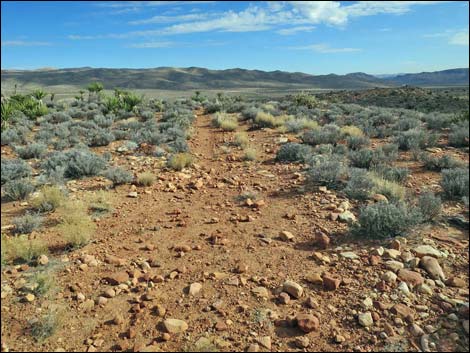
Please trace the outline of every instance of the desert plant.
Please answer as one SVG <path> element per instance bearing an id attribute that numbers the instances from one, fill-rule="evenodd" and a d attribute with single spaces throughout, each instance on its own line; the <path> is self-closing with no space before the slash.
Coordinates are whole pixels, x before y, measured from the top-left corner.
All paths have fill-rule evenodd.
<path id="1" fill-rule="evenodd" d="M 302 163 L 306 162 L 309 157 L 312 153 L 312 148 L 307 145 L 295 143 L 288 143 L 281 146 L 277 153 L 276 158 L 277 161 L 286 162 L 302 162 Z"/>
<path id="2" fill-rule="evenodd" d="M 31 334 L 39 343 L 43 342 L 56 333 L 60 328 L 63 324 L 64 318 L 64 314 L 62 310 L 55 307 L 49 309 L 47 313 L 36 320 L 31 324 Z"/>
<path id="3" fill-rule="evenodd" d="M 353 226 L 352 233 L 360 236 L 375 239 L 380 239 L 404 235 L 414 226 L 418 224 L 421 220 L 420 212 L 416 209 L 408 207 L 405 203 L 396 203 L 379 202 L 361 208 L 358 219 L 358 223 Z"/>
<path id="4" fill-rule="evenodd" d="M 238 124 L 237 120 L 236 118 L 225 113 L 216 113 L 212 119 L 212 125 L 225 131 L 233 131 L 237 128 Z"/>
<path id="5" fill-rule="evenodd" d="M 19 157 L 23 159 L 39 158 L 41 157 L 46 153 L 47 149 L 47 145 L 46 145 L 42 143 L 34 143 L 21 147 L 16 147 L 15 150 Z"/>
<path id="6" fill-rule="evenodd" d="M 28 234 L 38 229 L 42 226 L 43 221 L 43 217 L 36 214 L 28 213 L 22 216 L 15 217 L 12 222 L 15 225 L 14 232 L 18 234 Z"/>
<path id="7" fill-rule="evenodd" d="M 321 129 L 308 130 L 303 133 L 302 137 L 302 141 L 307 144 L 315 146 L 321 144 L 336 144 L 340 140 L 341 136 L 340 128 L 333 124 L 324 125 Z"/>
<path id="8" fill-rule="evenodd" d="M 36 296 L 41 297 L 49 297 L 57 289 L 55 279 L 50 270 L 39 271 L 34 273 L 34 275 L 30 277 L 29 281 L 33 286 L 34 290 L 33 291 Z"/>
<path id="9" fill-rule="evenodd" d="M 351 163 L 354 167 L 360 168 L 364 168 L 369 169 L 371 166 L 374 160 L 374 151 L 371 149 L 364 148 L 359 150 L 353 151 L 350 152 L 349 156 Z"/>
<path id="10" fill-rule="evenodd" d="M 440 157 L 435 157 L 428 153 L 423 153 L 419 155 L 419 159 L 423 162 L 426 169 L 433 171 L 440 171 L 443 169 L 462 168 L 464 165 L 464 163 L 458 160 L 447 154 Z"/>
<path id="11" fill-rule="evenodd" d="M 73 149 L 75 150 L 68 151 L 66 155 L 66 160 L 65 177 L 72 178 L 81 178 L 87 176 L 93 176 L 97 175 L 104 169 L 106 165 L 106 161 L 101 157 L 87 150 Z"/>
<path id="12" fill-rule="evenodd" d="M 366 170 L 357 168 L 351 168 L 349 172 L 349 179 L 344 190 L 345 194 L 351 199 L 364 200 L 368 199 L 372 193 L 375 184 L 374 182 Z"/>
<path id="13" fill-rule="evenodd" d="M 55 185 L 51 186 L 46 186 L 42 187 L 38 194 L 33 197 L 30 201 L 31 206 L 35 209 L 41 212 L 48 212 L 53 211 L 62 205 L 65 201 L 66 197 L 62 189 Z"/>
<path id="14" fill-rule="evenodd" d="M 449 135 L 449 145 L 456 147 L 468 147 L 469 145 L 469 121 L 467 120 L 454 125 L 451 127 L 451 131 Z"/>
<path id="15" fill-rule="evenodd" d="M 346 137 L 346 142 L 348 147 L 353 150 L 358 150 L 370 144 L 370 141 L 368 137 L 364 136 L 350 136 Z"/>
<path id="16" fill-rule="evenodd" d="M 280 126 L 284 124 L 285 119 L 279 117 L 275 117 L 269 113 L 259 111 L 256 116 L 254 120 L 255 127 L 256 126 L 260 128 L 266 128 L 264 127 L 272 128 Z"/>
<path id="17" fill-rule="evenodd" d="M 13 181 L 22 178 L 26 178 L 32 175 L 32 170 L 30 166 L 24 161 L 20 159 L 3 159 L 2 157 L 1 164 L 1 183 L 2 185 L 10 181 Z"/>
<path id="18" fill-rule="evenodd" d="M 23 200 L 27 198 L 34 190 L 34 186 L 32 184 L 31 180 L 26 178 L 22 179 L 11 180 L 4 185 L 4 193 L 7 199 L 14 201 L 19 200 Z"/>
<path id="19" fill-rule="evenodd" d="M 325 186 L 332 188 L 338 187 L 340 185 L 347 174 L 347 167 L 345 163 L 342 159 L 326 155 L 316 155 L 309 159 L 310 168 L 306 171 L 308 184 L 314 185 Z"/>
<path id="20" fill-rule="evenodd" d="M 39 239 L 28 239 L 28 235 L 20 235 L 4 240 L 5 252 L 6 260 L 12 262 L 21 262 L 30 263 L 38 258 L 40 255 L 49 253 L 47 247 L 43 241 Z"/>
<path id="21" fill-rule="evenodd" d="M 436 145 L 438 139 L 438 135 L 429 133 L 423 130 L 417 129 L 412 129 L 407 131 L 401 132 L 395 137 L 395 141 L 398 145 L 401 150 L 407 150 L 422 149 L 428 147 L 432 147 Z"/>
<path id="22" fill-rule="evenodd" d="M 442 208 L 442 203 L 441 198 L 435 195 L 431 192 L 425 192 L 419 196 L 418 201 L 418 206 L 424 219 L 429 221 L 434 219 L 439 216 Z"/>
<path id="23" fill-rule="evenodd" d="M 99 191 L 91 195 L 88 200 L 88 207 L 91 212 L 98 215 L 102 215 L 111 212 L 113 208 L 112 205 L 112 201 L 109 193 L 104 190 L 99 190 Z"/>
<path id="24" fill-rule="evenodd" d="M 250 147 L 247 147 L 246 149 L 245 147 L 243 159 L 246 161 L 252 161 L 256 160 L 258 155 L 258 151 L 254 148 Z"/>
<path id="25" fill-rule="evenodd" d="M 363 137 L 364 135 L 363 131 L 360 128 L 356 126 L 349 125 L 345 125 L 340 128 L 340 132 L 343 137 Z"/>
<path id="26" fill-rule="evenodd" d="M 441 185 L 443 189 L 446 196 L 451 199 L 460 199 L 464 197 L 469 197 L 469 170 L 466 168 L 456 168 L 452 169 L 443 169 L 442 174 Z"/>
<path id="27" fill-rule="evenodd" d="M 111 167 L 106 170 L 102 175 L 113 182 L 113 186 L 115 186 L 132 182 L 134 178 L 133 174 L 124 169 L 120 167 Z"/>
<path id="28" fill-rule="evenodd" d="M 377 174 L 371 172 L 370 176 L 375 185 L 373 189 L 373 193 L 381 194 L 385 196 L 390 200 L 395 201 L 403 200 L 406 195 L 406 188 L 392 181 L 388 180 Z"/>
<path id="29" fill-rule="evenodd" d="M 67 201 L 62 207 L 57 210 L 62 220 L 58 227 L 59 232 L 73 249 L 79 248 L 87 244 L 90 240 L 96 228 L 95 224 L 89 217 L 87 213 L 87 208 L 83 202 L 77 201 Z"/>
<path id="30" fill-rule="evenodd" d="M 173 169 L 179 171 L 180 171 L 185 168 L 192 165 L 194 160 L 193 156 L 189 153 L 179 153 L 172 155 L 168 161 L 168 166 Z"/>
<path id="31" fill-rule="evenodd" d="M 383 164 L 374 165 L 372 169 L 376 175 L 378 175 L 387 180 L 393 182 L 400 183 L 404 183 L 410 175 L 410 170 L 406 168 L 394 167 L 389 165 Z"/>
<path id="32" fill-rule="evenodd" d="M 245 132 L 239 132 L 235 134 L 234 143 L 237 146 L 244 148 L 249 144 L 249 138 L 247 133 Z"/>
<path id="33" fill-rule="evenodd" d="M 145 172 L 140 174 L 137 176 L 137 183 L 142 186 L 151 186 L 155 181 L 155 175 L 149 172 Z"/>

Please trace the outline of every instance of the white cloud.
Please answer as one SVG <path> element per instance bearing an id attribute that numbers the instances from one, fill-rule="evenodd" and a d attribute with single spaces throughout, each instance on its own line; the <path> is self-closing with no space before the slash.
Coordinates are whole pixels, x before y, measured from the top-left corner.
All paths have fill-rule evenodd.
<path id="1" fill-rule="evenodd" d="M 313 24 L 324 23 L 334 25 L 343 25 L 347 22 L 348 14 L 344 7 L 342 7 L 340 2 L 334 1 L 290 1 L 290 3 L 294 8 L 297 11 L 311 23 Z"/>
<path id="2" fill-rule="evenodd" d="M 49 42 L 32 41 L 12 40 L 8 41 L 3 41 L 1 42 L 1 46 L 49 46 L 53 44 Z"/>
<path id="3" fill-rule="evenodd" d="M 451 37 L 449 43 L 450 44 L 454 45 L 469 46 L 469 32 L 467 31 L 465 32 L 461 32 L 457 33 L 452 36 Z"/>
<path id="4" fill-rule="evenodd" d="M 170 5 L 177 5 L 188 4 L 195 5 L 193 4 L 211 3 L 215 1 L 112 1 L 106 2 L 99 2 L 96 6 L 108 8 L 121 8 L 144 7 L 156 7 Z"/>
<path id="5" fill-rule="evenodd" d="M 290 47 L 290 49 L 303 50 L 311 50 L 322 54 L 337 53 L 357 52 L 362 51 L 362 49 L 356 48 L 351 48 L 347 47 L 341 48 L 334 48 L 327 44 L 322 43 L 320 44 L 313 44 L 305 46 L 294 47 Z"/>
<path id="6" fill-rule="evenodd" d="M 133 25 L 156 24 L 161 23 L 184 22 L 198 20 L 206 19 L 210 14 L 186 14 L 188 15 L 170 16 L 155 16 L 148 19 L 136 20 L 128 22 L 129 24 Z"/>
<path id="7" fill-rule="evenodd" d="M 283 35 L 291 35 L 295 34 L 299 32 L 309 32 L 314 30 L 316 28 L 313 26 L 296 26 L 298 27 L 294 27 L 282 29 L 278 30 L 277 33 Z"/>
<path id="8" fill-rule="evenodd" d="M 175 43 L 173 42 L 167 41 L 169 42 L 153 42 L 139 43 L 135 43 L 128 46 L 128 47 L 135 48 L 166 48 L 171 47 L 175 45 Z"/>

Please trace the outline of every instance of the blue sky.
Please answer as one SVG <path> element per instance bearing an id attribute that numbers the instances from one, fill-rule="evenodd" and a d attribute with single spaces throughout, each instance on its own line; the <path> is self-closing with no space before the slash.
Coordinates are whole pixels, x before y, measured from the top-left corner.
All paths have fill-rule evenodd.
<path id="1" fill-rule="evenodd" d="M 278 70 L 316 74 L 363 72 L 374 74 L 429 71 L 468 66 L 469 26 L 468 2 L 412 1 L 358 1 L 336 2 L 260 1 L 248 2 L 186 1 L 91 2 L 1 1 L 1 69 L 34 69 L 44 67 L 64 68 L 71 67 L 146 68 L 163 66 L 180 67 L 198 66 L 213 69 L 241 68 L 271 71 Z"/>

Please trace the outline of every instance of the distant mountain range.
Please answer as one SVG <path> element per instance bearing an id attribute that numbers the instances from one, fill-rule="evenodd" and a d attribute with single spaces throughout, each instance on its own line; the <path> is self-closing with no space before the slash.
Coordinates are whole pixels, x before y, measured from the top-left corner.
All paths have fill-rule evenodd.
<path id="1" fill-rule="evenodd" d="M 20 87 L 30 85 L 48 86 L 63 85 L 86 87 L 90 82 L 99 81 L 103 83 L 105 88 L 183 90 L 213 89 L 218 90 L 227 89 L 260 88 L 283 89 L 283 88 L 300 89 L 356 89 L 378 87 L 387 87 L 403 85 L 424 86 L 469 86 L 469 68 L 463 68 L 413 74 L 403 74 L 379 77 L 363 73 L 352 73 L 344 75 L 313 75 L 295 72 L 248 70 L 243 69 L 213 70 L 198 67 L 180 68 L 163 67 L 148 69 L 112 69 L 83 67 L 85 68 L 55 69 L 43 68 L 39 70 L 1 70 L 1 83 L 10 85 L 16 83 Z"/>

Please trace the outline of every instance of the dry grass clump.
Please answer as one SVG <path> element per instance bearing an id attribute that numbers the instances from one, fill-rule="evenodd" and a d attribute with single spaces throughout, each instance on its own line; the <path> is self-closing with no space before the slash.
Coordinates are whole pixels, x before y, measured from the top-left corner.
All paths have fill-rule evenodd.
<path id="1" fill-rule="evenodd" d="M 66 201 L 66 197 L 63 191 L 57 186 L 53 185 L 54 186 L 46 186 L 42 187 L 38 194 L 33 197 L 30 202 L 33 208 L 41 212 L 48 212 L 53 211 L 62 205 Z"/>
<path id="2" fill-rule="evenodd" d="M 28 236 L 24 235 L 8 238 L 2 238 L 2 263 L 13 262 L 21 262 L 30 263 L 37 259 L 40 255 L 48 253 L 48 249 L 46 245 L 42 240 L 38 239 L 28 239 Z"/>
<path id="3" fill-rule="evenodd" d="M 258 155 L 258 154 L 257 150 L 251 147 L 249 147 L 244 150 L 244 153 L 245 151 L 243 158 L 244 160 L 249 161 L 253 161 L 257 159 Z"/>
<path id="4" fill-rule="evenodd" d="M 255 118 L 254 123 L 258 126 L 262 128 L 265 127 L 273 128 L 282 126 L 285 122 L 287 118 L 286 117 L 286 116 L 275 117 L 272 115 L 268 113 L 262 112 L 258 112 Z"/>
<path id="5" fill-rule="evenodd" d="M 155 175 L 149 172 L 145 172 L 140 174 L 137 176 L 137 184 L 143 186 L 150 186 L 154 184 L 156 177 L 155 179 Z"/>
<path id="6" fill-rule="evenodd" d="M 406 188 L 402 186 L 397 183 L 383 178 L 375 173 L 370 173 L 371 180 L 375 184 L 373 191 L 374 193 L 381 194 L 387 197 L 387 199 L 397 201 L 405 199 L 406 193 Z"/>
<path id="7" fill-rule="evenodd" d="M 356 137 L 360 137 L 364 136 L 364 134 L 362 130 L 359 127 L 348 125 L 341 127 L 340 131 L 342 136 L 344 137 L 351 136 Z"/>
<path id="8" fill-rule="evenodd" d="M 98 214 L 103 214 L 111 212 L 113 210 L 111 197 L 110 193 L 104 190 L 100 190 L 95 193 L 89 196 L 87 200 L 88 208 L 91 212 Z"/>
<path id="9" fill-rule="evenodd" d="M 86 245 L 90 240 L 96 228 L 95 224 L 88 215 L 86 205 L 80 201 L 67 201 L 58 211 L 63 222 L 57 228 L 66 241 L 68 245 L 75 249 Z"/>
<path id="10" fill-rule="evenodd" d="M 179 171 L 183 169 L 192 165 L 194 161 L 194 157 L 189 153 L 178 153 L 171 156 L 171 157 L 168 161 L 168 166 L 173 169 Z"/>
<path id="11" fill-rule="evenodd" d="M 234 144 L 237 146 L 244 148 L 245 148 L 248 146 L 249 142 L 249 137 L 247 133 L 245 132 L 239 132 L 235 134 Z"/>
<path id="12" fill-rule="evenodd" d="M 216 113 L 213 118 L 212 121 L 212 125 L 225 131 L 234 131 L 238 126 L 238 122 L 236 118 L 225 113 Z"/>
<path id="13" fill-rule="evenodd" d="M 59 330 L 63 323 L 65 316 L 65 311 L 62 307 L 54 306 L 56 307 L 51 307 L 47 313 L 38 319 L 34 320 L 31 325 L 31 334 L 38 342 L 42 342 L 53 335 Z"/>

